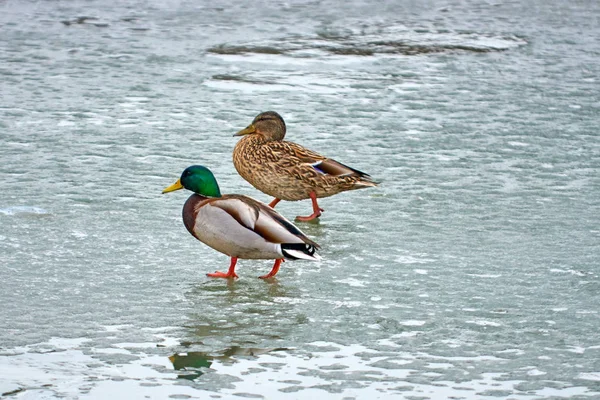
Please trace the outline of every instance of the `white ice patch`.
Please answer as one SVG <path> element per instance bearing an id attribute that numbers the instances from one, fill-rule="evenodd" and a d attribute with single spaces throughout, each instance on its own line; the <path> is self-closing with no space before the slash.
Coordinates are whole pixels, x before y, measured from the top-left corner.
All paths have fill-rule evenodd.
<path id="1" fill-rule="evenodd" d="M 578 376 L 579 379 L 594 381 L 600 381 L 600 372 L 591 372 L 589 373 L 580 373 Z"/>
<path id="2" fill-rule="evenodd" d="M 328 301 L 328 303 L 333 304 L 335 308 L 339 308 L 343 307 L 354 308 L 362 306 L 362 302 L 358 301 Z"/>
<path id="3" fill-rule="evenodd" d="M 397 256 L 395 260 L 397 263 L 406 264 L 425 264 L 434 262 L 435 260 L 427 258 L 419 258 L 414 256 L 408 255 L 400 255 L 402 256 Z"/>
<path id="4" fill-rule="evenodd" d="M 534 368 L 527 371 L 527 375 L 532 376 L 537 376 L 546 375 L 547 373 L 536 368 Z"/>
<path id="5" fill-rule="evenodd" d="M 342 280 L 337 281 L 340 283 L 346 284 L 353 287 L 363 287 L 365 286 L 363 282 L 353 278 L 346 278 Z"/>
<path id="6" fill-rule="evenodd" d="M 484 320 L 468 320 L 470 321 L 465 321 L 465 323 L 470 324 L 472 324 L 480 326 L 490 326 L 497 327 L 501 326 L 501 324 L 496 322 Z"/>
<path id="7" fill-rule="evenodd" d="M 233 362 L 224 362 L 214 358 L 209 371 L 193 385 L 181 380 L 166 355 L 152 355 L 136 352 L 131 361 L 116 364 L 104 362 L 101 358 L 86 354 L 78 347 L 88 340 L 54 338 L 48 342 L 23 348 L 23 353 L 0 357 L 0 394 L 18 391 L 15 398 L 30 399 L 76 398 L 95 399 L 120 398 L 160 399 L 175 398 L 230 398 L 247 397 L 306 400 L 323 397 L 327 393 L 322 390 L 335 384 L 336 397 L 369 398 L 417 397 L 429 399 L 454 398 L 474 398 L 492 388 L 515 400 L 530 400 L 535 398 L 587 396 L 591 398 L 600 394 L 584 386 L 548 387 L 524 392 L 518 389 L 525 381 L 516 379 L 502 373 L 489 373 L 473 374 L 473 379 L 461 378 L 460 383 L 439 378 L 457 367 L 457 363 L 467 362 L 473 365 L 507 361 L 491 356 L 461 357 L 440 356 L 423 352 L 397 351 L 393 353 L 376 351 L 360 344 L 341 345 L 337 343 L 321 341 L 308 343 L 313 349 L 309 357 L 288 352 L 277 354 L 266 353 L 256 357 L 242 357 Z M 96 348 L 93 354 L 132 354 L 124 349 Z M 226 385 L 209 391 L 202 388 L 205 383 L 218 381 L 224 377 L 230 382 Z M 585 372 L 578 375 L 577 379 L 600 382 L 600 372 Z M 533 366 L 522 368 L 527 376 L 538 376 L 547 374 Z M 51 345 L 65 348 L 60 351 L 37 353 L 36 348 Z M 341 378 L 346 376 L 359 384 L 348 387 L 339 384 Z M 412 379 L 417 374 L 435 379 L 435 384 Z M 425 371 L 411 366 L 416 361 L 424 364 Z M 379 341 L 379 345 L 398 346 L 395 342 Z M 404 387 L 401 397 L 394 387 Z M 137 346 L 127 343 L 128 347 L 140 348 L 148 345 Z M 167 343 L 171 341 L 160 335 Z"/>
<path id="8" fill-rule="evenodd" d="M 399 325 L 400 324 L 404 326 L 422 326 L 426 324 L 426 321 L 418 320 L 405 320 L 403 321 L 399 321 Z"/>
<path id="9" fill-rule="evenodd" d="M 32 206 L 10 206 L 12 207 L 0 208 L 0 214 L 9 215 L 17 215 L 21 214 L 25 215 L 29 214 L 46 215 L 50 213 L 43 208 Z"/>

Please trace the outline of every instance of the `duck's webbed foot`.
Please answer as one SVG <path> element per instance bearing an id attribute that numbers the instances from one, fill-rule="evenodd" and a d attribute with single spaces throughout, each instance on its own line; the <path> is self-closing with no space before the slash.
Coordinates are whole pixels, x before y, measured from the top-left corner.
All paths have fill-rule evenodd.
<path id="1" fill-rule="evenodd" d="M 277 259 L 271 271 L 266 275 L 261 276 L 258 278 L 262 279 L 266 279 L 271 278 L 275 276 L 279 270 L 281 263 L 285 261 L 284 259 Z"/>
<path id="2" fill-rule="evenodd" d="M 307 216 L 298 216 L 297 215 L 296 220 L 304 222 L 310 221 L 320 217 L 322 212 L 325 210 L 321 208 L 320 208 L 317 202 L 317 199 L 316 194 L 314 191 L 310 193 L 310 197 L 312 202 L 313 209 L 313 213 L 311 215 Z"/>
<path id="3" fill-rule="evenodd" d="M 237 257 L 232 257 L 229 269 L 227 273 L 217 271 L 213 273 L 209 273 L 205 274 L 209 277 L 214 278 L 220 278 L 231 279 L 238 278 L 238 276 L 235 272 L 235 268 L 237 261 Z"/>

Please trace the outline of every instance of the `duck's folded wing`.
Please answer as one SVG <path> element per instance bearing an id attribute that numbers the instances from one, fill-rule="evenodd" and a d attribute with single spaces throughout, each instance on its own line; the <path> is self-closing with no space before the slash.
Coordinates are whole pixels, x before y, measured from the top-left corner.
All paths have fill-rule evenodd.
<path id="1" fill-rule="evenodd" d="M 272 142 L 273 150 L 279 156 L 280 162 L 284 162 L 290 167 L 294 166 L 308 172 L 309 170 L 314 171 L 321 175 L 327 175 L 339 177 L 344 177 L 349 176 L 359 178 L 367 184 L 370 182 L 375 184 L 370 175 L 341 163 L 333 159 L 327 158 L 296 143 L 287 142 Z"/>
<path id="2" fill-rule="evenodd" d="M 323 156 L 296 143 L 285 141 L 274 141 L 266 143 L 262 148 L 269 152 L 271 157 L 278 162 L 285 161 L 293 164 L 312 163 L 325 159 Z"/>
<path id="3" fill-rule="evenodd" d="M 310 239 L 299 229 L 287 219 L 267 205 L 251 198 L 246 196 L 238 196 L 239 199 L 243 201 L 249 206 L 257 210 L 258 215 L 253 228 L 254 231 L 268 241 L 274 243 L 306 243 L 312 245 L 316 248 L 321 248 L 318 244 Z"/>
<path id="4" fill-rule="evenodd" d="M 215 198 L 210 200 L 197 211 L 196 222 L 192 230 L 195 237 L 209 246 L 232 257 L 255 259 L 272 259 L 285 257 L 280 244 L 269 241 L 257 229 L 259 214 L 257 207 L 242 200 L 229 195 L 224 198 Z"/>
<path id="5" fill-rule="evenodd" d="M 225 211 L 241 225 L 251 230 L 254 230 L 257 221 L 259 217 L 259 209 L 254 205 L 249 203 L 238 197 L 229 197 L 231 198 L 216 199 L 210 202 L 210 205 L 217 207 Z"/>
<path id="6" fill-rule="evenodd" d="M 311 164 L 314 169 L 323 174 L 325 174 L 342 177 L 347 176 L 354 176 L 359 177 L 368 181 L 372 181 L 370 175 L 356 169 L 352 168 L 337 161 L 332 159 L 324 159 Z"/>

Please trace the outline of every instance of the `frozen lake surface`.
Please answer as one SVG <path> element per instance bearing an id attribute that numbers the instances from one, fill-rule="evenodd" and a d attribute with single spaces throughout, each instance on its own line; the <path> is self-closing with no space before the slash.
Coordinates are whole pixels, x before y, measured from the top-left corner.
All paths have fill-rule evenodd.
<path id="1" fill-rule="evenodd" d="M 600 398 L 600 40 L 600 3 L 593 1 L 480 2 L 459 0 L 421 2 L 309 1 L 272 2 L 106 1 L 39 2 L 10 0 L 0 3 L 0 392 L 18 399 L 194 398 L 337 399 L 577 399 Z M 370 174 L 382 184 L 377 188 L 341 194 L 319 202 L 326 211 L 319 222 L 298 225 L 322 246 L 321 263 L 286 262 L 273 283 L 256 278 L 270 270 L 272 262 L 240 260 L 236 282 L 207 279 L 205 273 L 228 267 L 228 258 L 199 243 L 186 232 L 180 217 L 186 193 L 160 194 L 188 165 L 203 164 L 214 171 L 224 193 L 240 193 L 271 201 L 238 176 L 231 161 L 235 132 L 248 125 L 257 113 L 268 110 L 280 112 L 288 126 L 288 138 Z M 277 210 L 289 218 L 310 211 L 310 201 L 278 204 Z"/>

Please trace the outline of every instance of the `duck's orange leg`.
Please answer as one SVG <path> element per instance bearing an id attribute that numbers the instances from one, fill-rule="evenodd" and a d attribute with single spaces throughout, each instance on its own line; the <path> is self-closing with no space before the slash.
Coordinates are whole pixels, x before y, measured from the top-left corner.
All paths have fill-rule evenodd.
<path id="1" fill-rule="evenodd" d="M 272 208 L 276 208 L 274 207 L 282 200 L 278 198 L 276 198 L 270 203 L 269 202 L 269 206 Z"/>
<path id="2" fill-rule="evenodd" d="M 281 263 L 284 262 L 284 259 L 277 259 L 271 271 L 266 275 L 261 276 L 258 278 L 262 279 L 266 279 L 271 278 L 275 276 L 279 270 Z"/>
<path id="3" fill-rule="evenodd" d="M 238 276 L 235 272 L 235 268 L 238 258 L 236 257 L 231 257 L 231 261 L 229 269 L 227 273 L 225 273 L 217 271 L 214 273 L 207 273 L 207 276 L 213 278 L 222 278 L 229 279 L 238 278 Z"/>
<path id="4" fill-rule="evenodd" d="M 298 216 L 297 215 L 296 220 L 303 221 L 303 222 L 310 221 L 319 217 L 324 210 L 318 206 L 316 194 L 314 191 L 310 193 L 310 197 L 312 202 L 313 209 L 313 213 L 309 216 L 303 217 L 305 216 Z"/>

